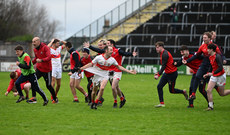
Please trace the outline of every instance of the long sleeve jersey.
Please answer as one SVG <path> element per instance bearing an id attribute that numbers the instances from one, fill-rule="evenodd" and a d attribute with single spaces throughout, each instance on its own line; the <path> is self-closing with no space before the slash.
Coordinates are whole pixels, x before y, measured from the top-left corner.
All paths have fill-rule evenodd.
<path id="1" fill-rule="evenodd" d="M 174 64 L 173 58 L 171 54 L 171 53 L 164 49 L 160 54 L 160 62 L 162 66 L 158 73 L 158 77 L 159 76 L 163 73 L 164 70 L 166 74 L 169 74 L 174 72 L 177 71 L 177 68 Z"/>

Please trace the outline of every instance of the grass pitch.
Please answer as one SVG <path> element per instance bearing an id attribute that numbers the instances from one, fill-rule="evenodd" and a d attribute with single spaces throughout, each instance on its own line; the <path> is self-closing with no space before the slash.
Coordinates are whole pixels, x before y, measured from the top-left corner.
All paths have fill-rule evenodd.
<path id="1" fill-rule="evenodd" d="M 183 95 L 170 94 L 167 84 L 164 89 L 164 96 L 166 107 L 164 108 L 154 108 L 154 105 L 159 103 L 157 91 L 156 87 L 158 83 L 158 80 L 154 80 L 152 75 L 135 75 L 124 74 L 120 83 L 120 87 L 126 96 L 127 101 L 125 105 L 122 109 L 118 108 L 116 109 L 112 108 L 113 102 L 111 86 L 108 84 L 105 90 L 104 95 L 105 101 L 102 107 L 98 107 L 98 110 L 91 110 L 89 106 L 84 101 L 84 97 L 79 91 L 76 93 L 81 103 L 72 103 L 73 97 L 69 87 L 69 78 L 66 73 L 63 73 L 62 84 L 58 96 L 60 104 L 52 104 L 49 102 L 48 106 L 42 106 L 43 101 L 39 94 L 37 94 L 38 102 L 37 104 L 29 104 L 24 101 L 17 104 L 14 102 L 19 98 L 10 93 L 7 97 L 4 95 L 9 83 L 9 73 L 1 72 L 0 77 L 0 135 L 23 135 L 27 134 L 34 135 L 40 135 L 63 134 L 70 135 L 74 134 L 81 135 L 125 135 L 160 134 L 164 135 L 167 134 L 171 135 L 180 134 L 192 135 L 197 134 L 213 134 L 211 135 L 221 134 L 230 135 L 230 96 L 222 97 L 219 96 L 216 91 L 213 91 L 215 104 L 214 107 L 214 111 L 206 112 L 207 104 L 205 100 L 198 91 L 197 98 L 194 102 L 195 108 L 191 109 L 186 108 L 188 104 Z M 186 89 L 188 90 L 190 82 L 191 76 L 179 75 L 176 84 L 176 88 Z M 39 81 L 39 85 L 50 99 L 50 92 L 46 89 L 43 77 Z M 86 90 L 87 81 L 85 77 L 82 81 L 81 85 Z M 230 88 L 229 82 L 226 88 Z M 227 83 L 230 79 L 228 76 Z"/>

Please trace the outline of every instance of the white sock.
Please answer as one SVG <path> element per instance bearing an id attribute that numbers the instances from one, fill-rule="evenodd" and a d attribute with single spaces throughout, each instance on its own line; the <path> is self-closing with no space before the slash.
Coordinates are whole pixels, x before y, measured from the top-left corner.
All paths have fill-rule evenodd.
<path id="1" fill-rule="evenodd" d="M 209 107 L 213 108 L 213 102 L 209 102 Z"/>

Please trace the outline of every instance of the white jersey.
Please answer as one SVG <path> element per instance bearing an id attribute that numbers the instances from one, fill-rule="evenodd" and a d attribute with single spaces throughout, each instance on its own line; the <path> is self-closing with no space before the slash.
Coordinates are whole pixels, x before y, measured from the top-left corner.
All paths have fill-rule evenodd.
<path id="1" fill-rule="evenodd" d="M 64 47 L 60 46 L 56 49 L 55 49 L 51 47 L 50 48 L 51 56 L 52 66 L 53 70 L 55 68 L 62 68 L 61 65 L 61 51 L 63 48 Z"/>
<path id="2" fill-rule="evenodd" d="M 100 76 L 108 76 L 109 68 L 110 70 L 111 65 L 113 65 L 117 66 L 118 64 L 116 60 L 112 57 L 109 57 L 107 60 L 104 56 L 104 54 L 97 56 L 92 60 L 92 62 L 94 65 L 94 67 L 92 67 L 85 69 L 87 71 Z"/>

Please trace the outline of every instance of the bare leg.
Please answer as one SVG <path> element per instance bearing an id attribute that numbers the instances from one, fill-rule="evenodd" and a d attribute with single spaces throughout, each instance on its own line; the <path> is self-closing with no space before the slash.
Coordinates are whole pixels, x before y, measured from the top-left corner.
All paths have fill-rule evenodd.
<path id="1" fill-rule="evenodd" d="M 55 94 L 57 95 L 59 91 L 61 84 L 61 79 L 56 79 L 57 84 Z"/>
<path id="2" fill-rule="evenodd" d="M 55 87 L 56 78 L 54 77 L 52 77 L 52 81 L 51 84 L 54 89 Z"/>
<path id="3" fill-rule="evenodd" d="M 219 87 L 219 91 L 218 92 L 220 96 L 225 96 L 230 94 L 230 90 L 224 90 L 225 86 L 219 86 L 218 89 Z"/>
<path id="4" fill-rule="evenodd" d="M 92 103 L 94 103 L 96 97 L 97 89 L 98 91 L 98 86 L 93 86 L 93 90 L 91 94 L 92 99 Z"/>
<path id="5" fill-rule="evenodd" d="M 29 91 L 31 87 L 31 83 L 26 83 L 24 86 L 24 90 L 26 94 L 26 97 L 30 98 L 29 97 Z"/>
<path id="6" fill-rule="evenodd" d="M 112 84 L 112 88 L 114 100 L 117 100 L 118 88 L 117 90 L 118 86 L 119 80 L 115 79 L 113 79 Z"/>
<path id="7" fill-rule="evenodd" d="M 213 98 L 212 91 L 216 84 L 215 82 L 209 81 L 207 90 L 207 94 L 209 103 L 209 107 L 213 108 Z"/>
<path id="8" fill-rule="evenodd" d="M 70 85 L 71 91 L 74 97 L 78 97 L 76 95 L 76 91 L 74 85 L 75 79 L 74 78 L 70 78 Z"/>
<path id="9" fill-rule="evenodd" d="M 100 89 L 100 90 L 98 94 L 97 100 L 99 100 L 103 95 L 104 90 L 107 84 L 108 80 L 104 80 L 101 82 Z"/>
<path id="10" fill-rule="evenodd" d="M 82 86 L 80 86 L 81 79 L 75 79 L 75 86 L 86 98 L 88 96 L 86 92 L 84 90 Z"/>

